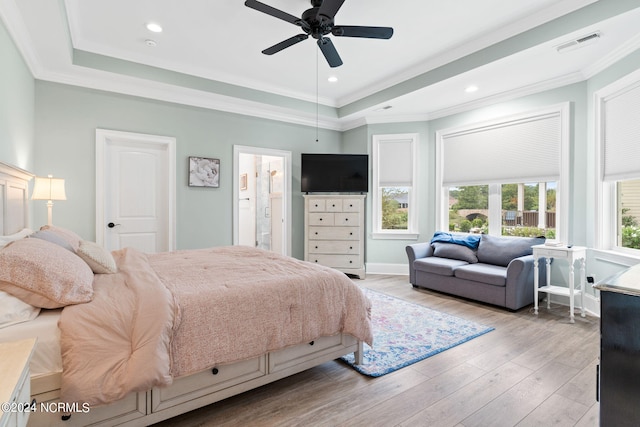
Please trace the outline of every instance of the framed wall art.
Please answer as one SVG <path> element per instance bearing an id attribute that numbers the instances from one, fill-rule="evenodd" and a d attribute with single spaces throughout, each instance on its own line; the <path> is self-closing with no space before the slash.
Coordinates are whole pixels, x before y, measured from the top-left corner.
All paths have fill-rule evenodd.
<path id="1" fill-rule="evenodd" d="M 189 157 L 189 186 L 196 187 L 206 187 L 219 188 L 220 159 L 201 157 Z"/>

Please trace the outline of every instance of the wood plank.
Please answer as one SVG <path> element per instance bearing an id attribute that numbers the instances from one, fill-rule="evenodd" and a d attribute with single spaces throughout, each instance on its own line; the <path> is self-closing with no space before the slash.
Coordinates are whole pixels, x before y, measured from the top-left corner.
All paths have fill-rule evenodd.
<path id="1" fill-rule="evenodd" d="M 599 353 L 599 319 L 591 316 L 583 318 L 576 316 L 576 324 L 568 324 L 567 308 L 553 303 L 550 310 L 542 306 L 538 316 L 533 315 L 530 306 L 514 312 L 436 292 L 413 288 L 408 281 L 408 276 L 369 275 L 363 280 L 353 280 L 356 284 L 437 310 L 495 327 L 494 331 L 391 374 L 376 379 L 363 376 L 341 362 L 330 362 L 301 373 L 158 424 L 162 426 L 192 427 L 300 425 L 341 426 L 399 425 L 470 426 L 474 425 L 535 426 L 544 425 L 592 427 L 598 425 L 598 405 L 595 399 L 595 368 Z"/>

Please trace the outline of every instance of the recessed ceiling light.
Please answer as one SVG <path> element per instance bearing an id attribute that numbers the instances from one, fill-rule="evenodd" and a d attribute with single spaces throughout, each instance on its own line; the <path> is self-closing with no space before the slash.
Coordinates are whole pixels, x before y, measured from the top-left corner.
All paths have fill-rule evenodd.
<path id="1" fill-rule="evenodd" d="M 162 27 L 159 24 L 151 22 L 146 25 L 146 28 L 150 31 L 155 33 L 159 33 L 163 31 Z"/>
<path id="2" fill-rule="evenodd" d="M 470 93 L 476 92 L 479 88 L 478 87 L 474 85 L 471 85 L 465 88 L 465 92 Z"/>
<path id="3" fill-rule="evenodd" d="M 157 44 L 156 40 L 148 39 L 146 40 L 145 41 L 146 45 L 151 47 L 155 47 Z"/>
<path id="4" fill-rule="evenodd" d="M 329 82 L 333 83 L 338 81 L 338 78 L 335 76 L 330 76 L 328 79 Z"/>

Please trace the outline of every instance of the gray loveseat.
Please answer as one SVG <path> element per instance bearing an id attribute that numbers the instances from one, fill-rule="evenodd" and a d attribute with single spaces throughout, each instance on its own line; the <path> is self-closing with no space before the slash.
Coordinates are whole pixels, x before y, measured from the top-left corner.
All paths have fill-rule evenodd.
<path id="1" fill-rule="evenodd" d="M 434 290 L 515 310 L 533 303 L 534 270 L 531 246 L 545 243 L 545 238 L 533 238 L 481 235 L 457 233 L 436 232 L 431 242 L 420 243 L 407 246 L 406 249 L 409 260 L 410 281 L 413 286 Z M 540 262 L 540 286 L 544 286 L 545 279 L 544 262 Z"/>

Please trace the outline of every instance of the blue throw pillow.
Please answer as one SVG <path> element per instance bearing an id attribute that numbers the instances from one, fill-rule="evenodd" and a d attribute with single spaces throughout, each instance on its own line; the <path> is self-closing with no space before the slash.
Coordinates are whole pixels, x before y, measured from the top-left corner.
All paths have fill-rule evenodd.
<path id="1" fill-rule="evenodd" d="M 482 235 L 474 234 L 452 233 L 437 231 L 431 240 L 431 243 L 439 242 L 444 243 L 454 243 L 460 245 L 465 246 L 471 249 L 477 249 Z"/>

